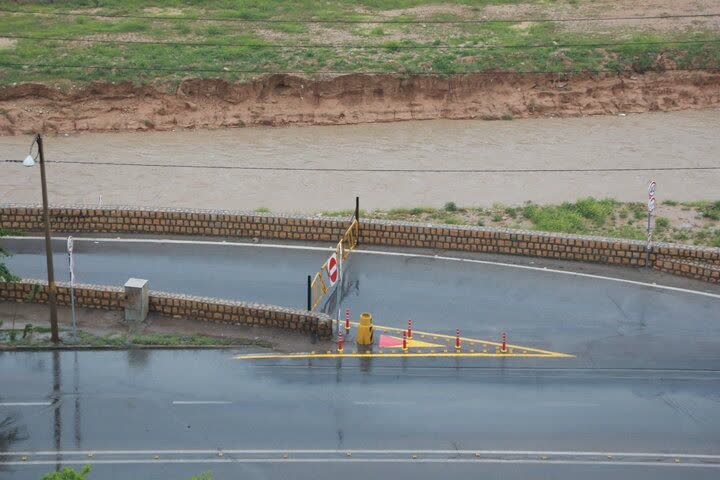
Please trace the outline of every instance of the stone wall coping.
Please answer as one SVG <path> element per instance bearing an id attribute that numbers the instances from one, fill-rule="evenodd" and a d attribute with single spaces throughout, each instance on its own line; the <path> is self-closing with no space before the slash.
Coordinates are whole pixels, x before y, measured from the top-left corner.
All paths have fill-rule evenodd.
<path id="1" fill-rule="evenodd" d="M 198 296 L 168 292 L 150 290 L 148 294 L 150 298 L 159 298 L 171 300 L 181 300 L 199 302 L 218 305 L 245 308 L 258 310 L 262 310 L 308 317 L 315 317 L 322 321 L 333 321 L 329 315 L 319 312 L 312 312 L 295 308 L 233 300 L 211 297 Z M 124 288 L 114 286 L 90 284 L 79 284 L 75 283 L 73 287 L 77 290 L 90 290 L 115 293 L 120 294 L 124 294 Z M 44 280 L 23 278 L 18 282 L 0 282 L 0 285 L 13 283 L 17 285 L 35 285 L 47 287 L 48 283 Z M 56 282 L 56 287 L 63 288 L 70 288 L 70 282 Z"/>
<path id="2" fill-rule="evenodd" d="M 343 223 L 349 223 L 352 218 L 348 216 L 338 217 L 324 216 L 320 214 L 312 215 L 289 214 L 219 209 L 200 209 L 134 206 L 128 205 L 56 205 L 50 206 L 51 210 L 92 210 L 100 212 L 106 212 L 122 210 L 137 212 L 150 212 L 198 214 L 243 216 L 272 219 L 276 218 L 311 221 L 321 221 Z M 545 238 L 551 238 L 632 245 L 645 247 L 646 242 L 641 240 L 549 232 L 534 230 L 508 229 L 469 225 L 442 224 L 375 219 L 361 219 L 361 231 L 363 225 L 375 225 L 405 227 L 419 227 L 439 229 L 446 229 L 450 231 L 470 231 L 494 234 L 517 235 L 527 235 Z M 653 251 L 659 248 L 673 248 L 682 250 L 720 255 L 720 248 L 715 247 L 659 242 L 652 242 Z M 41 209 L 43 205 L 35 204 L 0 203 L 0 209 Z"/>
<path id="3" fill-rule="evenodd" d="M 72 288 L 79 290 L 92 290 L 124 294 L 124 288 L 115 286 L 101 285 L 78 283 L 73 283 Z M 30 279 L 23 278 L 18 282 L 0 282 L 1 283 L 12 283 L 36 285 L 47 287 L 48 283 L 46 280 Z M 57 288 L 71 288 L 70 282 L 55 282 Z"/>

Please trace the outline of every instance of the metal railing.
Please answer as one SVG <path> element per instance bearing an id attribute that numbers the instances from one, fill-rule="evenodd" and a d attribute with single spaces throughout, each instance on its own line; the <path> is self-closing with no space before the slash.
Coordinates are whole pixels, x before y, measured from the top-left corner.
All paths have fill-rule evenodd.
<path id="1" fill-rule="evenodd" d="M 352 250 L 354 250 L 358 243 L 359 233 L 359 223 L 356 217 L 352 222 L 336 246 L 334 251 L 336 258 L 341 262 L 338 268 L 342 269 L 342 264 L 348 257 Z M 316 309 L 330 289 L 326 280 L 327 271 L 329 259 L 323 263 L 320 269 L 314 276 L 310 284 L 310 305 L 312 311 Z"/>

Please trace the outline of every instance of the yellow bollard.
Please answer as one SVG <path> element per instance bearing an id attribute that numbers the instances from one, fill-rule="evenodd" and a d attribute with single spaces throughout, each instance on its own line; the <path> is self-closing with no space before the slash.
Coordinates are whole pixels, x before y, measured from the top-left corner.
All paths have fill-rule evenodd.
<path id="1" fill-rule="evenodd" d="M 373 345 L 373 334 L 372 315 L 366 312 L 362 312 L 360 316 L 359 323 L 357 330 L 356 337 L 356 341 L 358 345 Z"/>

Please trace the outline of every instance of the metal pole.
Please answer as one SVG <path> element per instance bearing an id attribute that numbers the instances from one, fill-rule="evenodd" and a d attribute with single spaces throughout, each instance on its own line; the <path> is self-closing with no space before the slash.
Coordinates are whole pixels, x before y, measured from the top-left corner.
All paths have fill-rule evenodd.
<path id="1" fill-rule="evenodd" d="M 646 254 L 646 258 L 645 269 L 649 269 L 651 245 L 651 234 L 652 236 L 651 227 L 651 217 L 652 213 L 648 208 L 647 229 Z"/>
<path id="2" fill-rule="evenodd" d="M 44 156 L 42 137 L 38 133 L 36 140 L 38 147 L 41 178 L 43 208 L 47 270 L 48 284 L 48 301 L 50 309 L 51 339 L 53 343 L 59 343 L 59 337 L 56 302 L 56 287 L 54 277 L 52 250 L 50 232 L 50 224 L 46 178 Z"/>
<path id="3" fill-rule="evenodd" d="M 68 237 L 68 252 L 69 270 L 70 290 L 71 302 L 72 324 L 72 334 L 74 339 L 77 339 L 76 317 L 75 306 L 74 283 L 74 275 L 73 252 L 73 241 L 72 237 Z"/>
<path id="4" fill-rule="evenodd" d="M 355 218 L 358 223 L 358 233 L 356 243 L 356 245 L 359 245 L 360 241 L 360 227 L 359 216 L 360 212 L 359 205 L 359 196 L 356 196 L 356 197 Z"/>
<path id="5" fill-rule="evenodd" d="M 307 275 L 307 310 L 310 311 L 312 310 L 312 290 L 311 292 L 312 285 L 311 287 L 312 282 L 311 275 Z"/>

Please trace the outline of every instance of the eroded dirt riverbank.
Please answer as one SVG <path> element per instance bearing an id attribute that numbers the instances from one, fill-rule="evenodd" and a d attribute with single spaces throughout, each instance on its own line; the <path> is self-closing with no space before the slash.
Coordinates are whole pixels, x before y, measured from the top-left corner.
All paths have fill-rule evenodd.
<path id="1" fill-rule="evenodd" d="M 132 131 L 287 125 L 333 125 L 429 119 L 502 119 L 557 116 L 561 117 L 707 108 L 720 105 L 720 72 L 697 71 L 693 72 L 669 71 L 664 73 L 579 75 L 569 76 L 542 74 L 525 75 L 493 73 L 450 76 L 346 75 L 317 79 L 288 75 L 269 75 L 243 84 L 210 79 L 187 79 L 173 89 L 125 84 L 97 83 L 65 91 L 41 84 L 19 84 L 0 88 L 0 135 L 15 135 L 42 132 L 48 133 Z"/>

